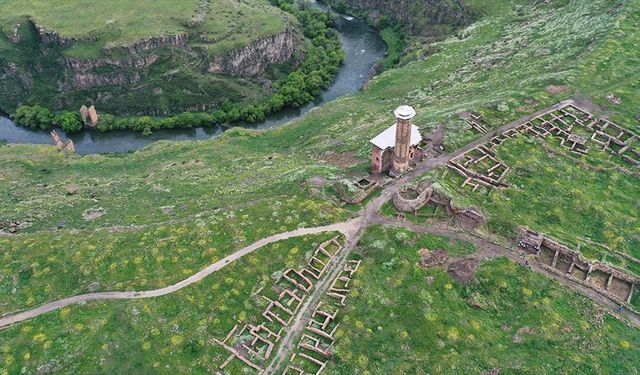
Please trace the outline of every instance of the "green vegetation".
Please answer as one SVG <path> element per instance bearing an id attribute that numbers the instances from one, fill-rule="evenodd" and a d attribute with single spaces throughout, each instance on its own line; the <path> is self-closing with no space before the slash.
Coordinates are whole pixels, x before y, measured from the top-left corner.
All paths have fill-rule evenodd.
<path id="1" fill-rule="evenodd" d="M 374 374 L 427 373 L 482 373 L 497 368 L 502 373 L 599 373 L 606 374 L 637 373 L 639 331 L 630 329 L 623 323 L 607 315 L 585 298 L 569 291 L 558 283 L 503 258 L 482 261 L 474 280 L 469 286 L 459 284 L 442 269 L 424 269 L 419 267 L 417 250 L 423 247 L 446 250 L 453 257 L 469 253 L 464 243 L 451 243 L 437 237 L 416 235 L 403 230 L 372 227 L 366 233 L 357 250 L 363 261 L 344 312 L 340 315 L 334 356 L 326 374 L 370 373 Z M 425 280 L 433 276 L 432 284 Z"/>
<path id="2" fill-rule="evenodd" d="M 63 0 L 4 0 L 2 4 L 3 13 L 0 17 L 0 26 L 6 34 L 12 33 L 17 24 L 30 20 L 48 32 L 55 33 L 61 38 L 93 42 L 86 45 L 101 46 L 103 50 L 130 45 L 148 38 L 176 35 L 196 32 L 202 41 L 210 41 L 205 45 L 213 52 L 227 51 L 240 46 L 244 46 L 255 39 L 282 31 L 289 19 L 275 8 L 269 6 L 265 0 L 185 0 L 178 3 L 170 0 L 139 1 L 115 0 L 106 1 L 94 0 L 85 0 L 80 3 L 74 3 Z M 68 50 L 68 57 L 93 58 L 100 57 L 104 51 L 99 48 L 92 50 L 98 54 L 88 54 L 77 45 Z"/>
<path id="3" fill-rule="evenodd" d="M 0 373 L 18 373 L 24 368 L 26 372 L 34 372 L 41 367 L 57 373 L 153 373 L 171 374 L 188 372 L 213 373 L 229 354 L 223 348 L 209 341 L 212 337 L 223 339 L 235 324 L 256 323 L 267 303 L 259 294 L 272 293 L 271 288 L 275 281 L 271 276 L 289 267 L 300 267 L 307 262 L 307 258 L 321 242 L 336 235 L 329 233 L 317 236 L 308 236 L 274 243 L 251 254 L 215 273 L 201 282 L 168 296 L 134 301 L 112 301 L 72 306 L 48 314 L 0 332 Z"/>
<path id="4" fill-rule="evenodd" d="M 97 128 L 104 131 L 116 129 L 130 129 L 136 131 L 148 133 L 157 129 L 190 128 L 204 126 L 213 126 L 228 122 L 242 121 L 251 123 L 262 122 L 268 114 L 278 111 L 286 107 L 300 107 L 317 97 L 333 80 L 344 58 L 336 32 L 330 28 L 333 22 L 328 13 L 310 9 L 300 9 L 289 0 L 281 0 L 274 4 L 295 15 L 300 22 L 304 31 L 304 35 L 311 41 L 305 60 L 299 68 L 274 86 L 274 95 L 253 104 L 231 104 L 227 102 L 223 103 L 222 109 L 212 113 L 183 113 L 175 116 L 160 118 L 152 118 L 147 116 L 135 119 L 130 118 L 102 121 Z"/>
<path id="5" fill-rule="evenodd" d="M 498 157 L 513 169 L 504 181 L 511 187 L 504 189 L 480 189 L 474 193 L 469 189 L 460 187 L 464 179 L 451 171 L 444 178 L 440 178 L 439 183 L 449 191 L 454 193 L 462 204 L 480 207 L 489 218 L 489 230 L 508 238 L 515 238 L 517 226 L 524 225 L 558 239 L 574 249 L 580 249 L 586 257 L 594 260 L 607 261 L 617 266 L 622 266 L 640 276 L 640 265 L 627 259 L 623 255 L 627 255 L 640 260 L 640 240 L 637 235 L 637 216 L 640 193 L 637 176 L 622 172 L 618 169 L 620 164 L 614 161 L 606 162 L 608 155 L 593 148 L 581 163 L 577 163 L 556 145 L 545 146 L 545 141 L 521 137 L 504 143 L 498 149 Z M 599 165 L 590 165 L 589 160 L 599 161 Z"/>
<path id="6" fill-rule="evenodd" d="M 84 126 L 81 119 L 79 114 L 72 112 L 65 112 L 57 116 L 56 120 L 62 130 L 69 134 L 80 131 Z"/>
<path id="7" fill-rule="evenodd" d="M 17 108 L 14 119 L 17 124 L 33 129 L 40 129 L 44 130 L 53 127 L 55 119 L 54 115 L 46 108 L 39 106 L 21 106 Z"/>
<path id="8" fill-rule="evenodd" d="M 283 71 L 288 74 L 305 49 L 296 20 L 290 15 L 270 5 L 267 0 L 189 0 L 176 3 L 168 0 L 135 2 L 90 0 L 79 3 L 64 1 L 11 1 L 3 1 L 3 11 L 0 15 L 0 73 L 4 75 L 0 85 L 0 101 L 5 112 L 13 112 L 19 104 L 41 105 L 53 110 L 74 110 L 87 103 L 95 104 L 101 113 L 113 113 L 121 115 L 178 113 L 189 109 L 220 106 L 225 100 L 236 102 L 250 102 L 266 94 L 258 78 L 239 79 L 228 75 L 209 73 L 209 62 L 216 57 L 221 57 L 238 48 L 248 46 L 251 42 L 289 30 L 296 40 L 296 55 L 291 57 L 291 64 L 282 64 Z M 264 71 L 262 78 L 275 79 Z M 39 26 L 47 33 L 40 36 Z"/>
<path id="9" fill-rule="evenodd" d="M 425 134 L 444 122 L 446 150 L 452 150 L 478 137 L 455 116 L 459 111 L 480 111 L 492 129 L 571 96 L 581 96 L 608 108 L 607 114 L 622 126 L 636 129 L 639 68 L 637 52 L 639 3 L 607 0 L 554 1 L 552 6 L 525 1 L 470 1 L 469 7 L 486 10 L 482 20 L 437 44 L 413 46 L 430 56 L 388 71 L 373 79 L 363 92 L 331 102 L 289 125 L 270 131 L 231 130 L 216 139 L 199 142 L 159 142 L 137 152 L 119 155 L 68 156 L 47 146 L 0 145 L 0 230 L 15 228 L 18 234 L 0 237 L 0 314 L 32 306 L 60 296 L 89 291 L 97 281 L 99 290 L 144 289 L 166 285 L 232 251 L 275 232 L 342 221 L 352 214 L 307 186 L 307 180 L 315 175 L 333 181 L 360 175 L 368 167 L 369 140 L 392 122 L 390 111 L 400 104 L 412 104 L 418 111 L 415 122 Z M 471 285 L 461 286 L 442 270 L 416 267 L 418 248 L 441 248 L 458 257 L 474 252 L 472 245 L 375 226 L 368 231 L 358 249 L 364 262 L 341 322 L 331 373 L 372 372 L 480 373 L 497 367 L 506 373 L 637 373 L 639 331 L 615 319 L 561 285 L 503 259 L 483 261 Z M 103 367 L 105 372 L 210 372 L 224 360 L 224 351 L 206 340 L 226 333 L 243 311 L 253 317 L 253 305 L 245 305 L 246 298 L 267 274 L 282 268 L 282 260 L 267 248 L 176 294 L 155 300 L 90 304 L 48 314 L 0 332 L 0 372 L 28 372 L 48 363 L 67 372 L 90 372 Z M 477 205 L 490 216 L 492 230 L 509 236 L 517 225 L 526 224 L 586 253 L 638 273 L 621 254 L 637 257 L 637 175 L 622 172 L 620 162 L 595 151 L 582 160 L 572 160 L 555 146 L 518 139 L 501 146 L 499 156 L 514 168 L 508 179 L 514 188 L 482 194 L 460 190 L 453 179 L 440 181 L 463 202 Z M 604 99 L 609 92 L 623 98 L 619 106 Z M 356 160 L 351 164 L 330 164 L 335 160 Z M 548 85 L 565 86 L 565 90 L 547 90 Z M 638 292 L 631 303 L 640 307 Z"/>
<path id="10" fill-rule="evenodd" d="M 200 148 L 186 142 L 178 149 L 175 144 L 161 142 L 148 149 L 158 157 L 131 159 L 135 154 L 112 157 L 107 156 L 67 157 L 50 147 L 40 146 L 38 161 L 32 158 L 33 146 L 9 145 L 1 148 L 0 165 L 2 228 L 13 222 L 29 223 L 20 229 L 21 235 L 0 237 L 0 311 L 5 312 L 76 293 L 88 292 L 96 282 L 101 290 L 159 287 L 179 280 L 221 257 L 269 235 L 298 228 L 322 225 L 343 220 L 351 214 L 332 203 L 310 194 L 299 182 L 315 175 L 329 173 L 336 169 L 326 166 L 315 166 L 302 155 L 291 159 L 287 153 L 273 152 L 280 137 L 274 137 L 272 143 L 250 131 L 238 129 L 226 132 L 221 141 L 198 143 Z M 12 278 L 20 272 L 26 277 Z"/>
<path id="11" fill-rule="evenodd" d="M 300 22 L 304 35 L 310 42 L 307 48 L 305 58 L 296 71 L 274 83 L 273 95 L 251 101 L 239 100 L 233 103 L 226 99 L 217 107 L 221 109 L 207 113 L 192 113 L 188 112 L 166 117 L 152 117 L 148 116 L 116 118 L 108 114 L 103 114 L 98 127 L 100 131 L 119 130 L 132 130 L 149 135 L 153 130 L 182 128 L 209 127 L 215 126 L 228 122 L 242 121 L 251 123 L 262 122 L 268 114 L 279 111 L 286 107 L 300 107 L 317 97 L 333 80 L 344 58 L 336 31 L 332 29 L 333 21 L 328 13 L 308 8 L 300 9 L 289 0 L 281 0 L 273 3 L 289 13 L 293 14 Z M 28 116 L 16 115 L 16 124 L 30 127 L 34 121 Z M 125 97 L 134 102 L 142 95 L 135 89 L 132 93 L 120 95 L 120 101 Z M 22 106 L 18 108 L 22 112 L 35 112 L 44 110 L 39 106 Z M 172 102 L 173 108 L 184 108 L 179 102 Z M 122 107 L 129 108 L 129 104 L 122 103 Z"/>

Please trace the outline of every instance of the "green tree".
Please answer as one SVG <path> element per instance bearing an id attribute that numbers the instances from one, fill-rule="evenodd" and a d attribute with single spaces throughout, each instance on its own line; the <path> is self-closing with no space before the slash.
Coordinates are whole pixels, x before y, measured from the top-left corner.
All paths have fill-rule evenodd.
<path id="1" fill-rule="evenodd" d="M 57 116 L 56 122 L 65 133 L 74 133 L 82 130 L 83 126 L 80 116 L 74 112 L 65 112 Z"/>
<path id="2" fill-rule="evenodd" d="M 42 129 L 44 130 L 52 128 L 54 124 L 54 115 L 46 108 L 39 106 L 21 106 L 16 109 L 14 120 L 18 125 L 27 127 L 33 129 Z"/>

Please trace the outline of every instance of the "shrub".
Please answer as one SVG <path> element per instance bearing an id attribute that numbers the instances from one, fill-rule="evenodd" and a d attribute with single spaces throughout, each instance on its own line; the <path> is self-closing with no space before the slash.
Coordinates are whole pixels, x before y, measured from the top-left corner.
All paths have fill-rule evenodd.
<path id="1" fill-rule="evenodd" d="M 14 118 L 15 123 L 22 126 L 33 129 L 40 129 L 44 130 L 52 128 L 54 124 L 54 115 L 46 108 L 37 105 L 35 106 L 21 106 L 17 108 Z"/>
<path id="2" fill-rule="evenodd" d="M 73 112 L 64 112 L 56 117 L 56 122 L 65 133 L 74 133 L 79 131 L 83 128 L 83 124 L 80 117 L 77 113 Z"/>

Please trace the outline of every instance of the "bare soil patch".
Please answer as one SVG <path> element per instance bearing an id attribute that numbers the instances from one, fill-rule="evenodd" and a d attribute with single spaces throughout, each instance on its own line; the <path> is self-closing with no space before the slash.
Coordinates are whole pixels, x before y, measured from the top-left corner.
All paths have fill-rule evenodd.
<path id="1" fill-rule="evenodd" d="M 418 265 L 422 267 L 426 268 L 438 266 L 444 264 L 448 260 L 448 256 L 446 252 L 442 250 L 436 250 L 432 251 L 427 249 L 422 249 L 418 251 L 420 258 Z"/>
<path id="2" fill-rule="evenodd" d="M 360 163 L 361 161 L 356 155 L 355 153 L 351 152 L 345 153 L 333 153 L 325 155 L 320 159 L 329 164 L 343 168 L 351 167 Z"/>
<path id="3" fill-rule="evenodd" d="M 468 285 L 475 277 L 475 272 L 480 262 L 475 258 L 466 258 L 455 262 L 451 263 L 448 268 L 448 272 L 451 277 L 458 282 L 464 285 Z"/>
<path id="4" fill-rule="evenodd" d="M 548 92 L 552 94 L 558 94 L 566 92 L 568 88 L 568 86 L 564 85 L 550 85 L 545 88 L 545 90 Z"/>
<path id="5" fill-rule="evenodd" d="M 540 104 L 540 102 L 534 99 L 530 98 L 524 100 L 524 105 L 520 106 L 516 108 L 516 111 L 521 112 L 531 112 L 534 108 Z"/>
<path id="6" fill-rule="evenodd" d="M 105 210 L 103 208 L 100 207 L 96 208 L 89 209 L 84 212 L 83 212 L 82 216 L 85 221 L 89 221 L 94 220 L 99 218 L 105 214 Z"/>
<path id="7" fill-rule="evenodd" d="M 330 181 L 323 177 L 319 176 L 314 176 L 310 178 L 307 181 L 308 184 L 316 186 L 323 186 L 329 183 L 330 183 Z"/>

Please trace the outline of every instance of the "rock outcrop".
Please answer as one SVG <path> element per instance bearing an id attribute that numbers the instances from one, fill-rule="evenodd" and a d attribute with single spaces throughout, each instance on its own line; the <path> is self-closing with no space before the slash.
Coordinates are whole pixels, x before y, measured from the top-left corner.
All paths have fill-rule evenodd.
<path id="1" fill-rule="evenodd" d="M 155 113 L 164 115 L 184 111 L 189 108 L 200 109 L 219 106 L 223 100 L 242 100 L 244 93 L 228 80 L 198 78 L 207 73 L 220 73 L 235 77 L 250 77 L 242 83 L 265 87 L 265 94 L 272 85 L 267 74 L 269 66 L 288 62 L 303 53 L 298 52 L 303 40 L 302 33 L 290 19 L 281 31 L 265 37 L 258 37 L 244 46 L 214 55 L 204 46 L 220 42 L 224 36 L 210 40 L 197 28 L 179 34 L 150 37 L 127 45 L 107 45 L 87 56 L 78 56 L 74 48 L 84 49 L 90 43 L 99 43 L 98 36 L 75 38 L 46 29 L 32 20 L 27 19 L 19 24 L 7 37 L 21 54 L 33 56 L 42 63 L 27 65 L 18 65 L 10 61 L 0 61 L 0 97 L 5 101 L 9 98 L 8 110 L 32 96 L 36 81 L 40 91 L 46 86 L 49 94 L 44 100 L 51 108 L 58 109 L 79 105 L 88 98 L 99 104 L 106 111 L 121 114 L 152 114 L 155 109 L 149 97 L 162 96 L 168 98 Z M 128 106 L 124 97 L 131 97 L 133 91 L 146 98 Z"/>
<path id="2" fill-rule="evenodd" d="M 269 65 L 285 63 L 291 59 L 300 43 L 300 39 L 293 28 L 287 28 L 284 32 L 272 35 L 268 37 L 257 40 L 245 47 L 236 50 L 223 56 L 216 56 L 209 61 L 207 70 L 212 73 L 222 73 L 239 76 L 255 76 L 264 73 Z"/>
<path id="3" fill-rule="evenodd" d="M 370 21 L 375 24 L 383 17 L 387 17 L 406 27 L 409 33 L 422 36 L 434 36 L 443 32 L 443 28 L 447 29 L 468 24 L 471 20 L 470 11 L 462 0 L 328 0 L 329 4 L 335 5 L 342 4 L 346 5 L 348 11 L 366 13 Z"/>

